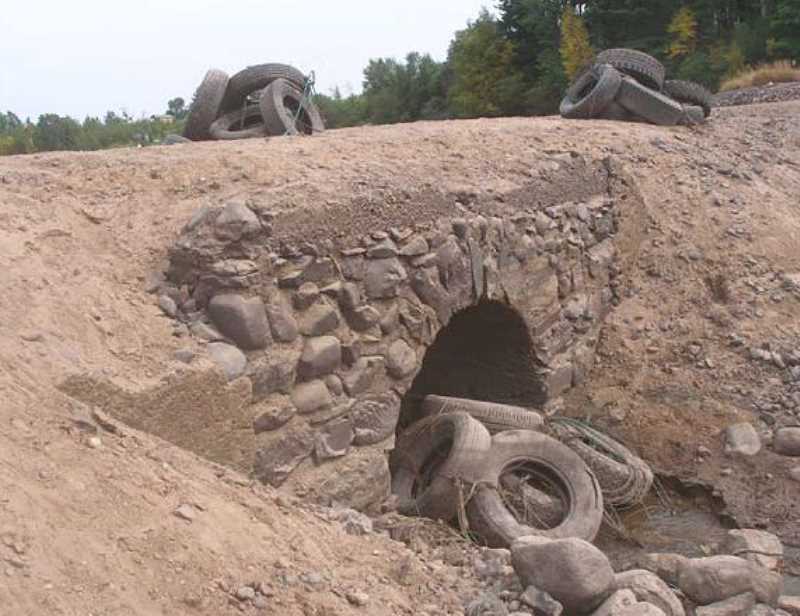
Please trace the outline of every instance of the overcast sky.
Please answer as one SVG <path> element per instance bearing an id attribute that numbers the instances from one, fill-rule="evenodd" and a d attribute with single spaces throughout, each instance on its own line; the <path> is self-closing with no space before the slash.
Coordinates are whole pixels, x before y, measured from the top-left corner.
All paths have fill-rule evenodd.
<path id="1" fill-rule="evenodd" d="M 295 65 L 303 71 L 316 70 L 318 90 L 325 93 L 338 84 L 344 93 L 361 90 L 362 70 L 371 57 L 402 57 L 411 50 L 430 53 L 437 59 L 444 59 L 452 34 L 477 16 L 482 6 L 493 6 L 494 0 L 136 0 L 127 3 L 116 0 L 3 0 L 0 4 L 0 111 L 11 110 L 23 118 L 51 112 L 83 119 L 87 115 L 102 115 L 105 111 L 126 109 L 132 115 L 162 113 L 169 98 L 182 95 L 188 101 L 208 67 L 220 68 L 232 74 L 248 65 L 266 62 L 282 62 Z"/>

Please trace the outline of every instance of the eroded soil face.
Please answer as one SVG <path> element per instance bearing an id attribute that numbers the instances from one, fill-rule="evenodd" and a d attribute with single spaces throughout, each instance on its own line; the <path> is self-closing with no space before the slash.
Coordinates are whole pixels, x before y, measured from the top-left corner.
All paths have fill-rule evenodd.
<path id="1" fill-rule="evenodd" d="M 449 122 L 331 131 L 319 137 L 6 158 L 0 161 L 0 264 L 5 289 L 0 301 L 0 604 L 12 614 L 76 614 L 241 613 L 230 592 L 257 581 L 272 591 L 271 605 L 285 614 L 363 614 L 347 593 L 366 593 L 370 614 L 456 613 L 475 585 L 461 547 L 447 546 L 423 559 L 384 536 L 351 537 L 322 513 L 130 428 L 93 434 L 79 418 L 88 410 L 56 389 L 71 373 L 94 371 L 134 387 L 165 378 L 178 368 L 172 354 L 191 343 L 145 292 L 147 275 L 162 267 L 167 249 L 196 208 L 244 196 L 288 212 L 286 233 L 301 237 L 327 225 L 332 235 L 347 237 L 351 226 L 414 219 L 420 209 L 469 211 L 474 195 L 506 194 L 530 185 L 535 168 L 544 201 L 580 199 L 582 188 L 557 175 L 559 157 L 582 157 L 623 169 L 644 200 L 645 225 L 622 218 L 615 242 L 623 257 L 621 300 L 606 322 L 590 383 L 565 398 L 564 413 L 591 417 L 663 472 L 702 480 L 717 489 L 740 526 L 762 526 L 798 544 L 800 485 L 789 477 L 799 461 L 773 455 L 768 446 L 772 428 L 798 422 L 800 378 L 797 374 L 800 302 L 800 102 L 718 109 L 709 125 L 693 129 L 541 118 Z M 721 429 L 738 421 L 750 421 L 760 430 L 766 447 L 752 459 L 726 456 Z M 192 506 L 192 520 L 174 513 L 182 504 Z M 429 200 L 402 200 L 403 191 Z M 539 170 L 552 161 L 552 178 Z"/>

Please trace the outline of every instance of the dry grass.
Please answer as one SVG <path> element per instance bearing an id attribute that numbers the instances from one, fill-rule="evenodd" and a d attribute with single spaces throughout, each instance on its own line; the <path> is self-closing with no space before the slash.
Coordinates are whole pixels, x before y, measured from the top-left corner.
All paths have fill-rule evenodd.
<path id="1" fill-rule="evenodd" d="M 771 83 L 800 81 L 800 67 L 793 66 L 791 62 L 787 60 L 782 60 L 767 64 L 761 65 L 755 68 L 748 68 L 731 78 L 723 82 L 720 86 L 719 91 L 721 92 L 750 87 L 761 86 Z"/>

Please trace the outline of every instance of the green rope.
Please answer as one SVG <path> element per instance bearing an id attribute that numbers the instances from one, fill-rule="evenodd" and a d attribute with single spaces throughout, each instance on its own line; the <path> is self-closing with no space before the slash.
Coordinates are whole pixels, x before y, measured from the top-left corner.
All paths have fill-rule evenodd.
<path id="1" fill-rule="evenodd" d="M 302 112 L 312 97 L 316 94 L 315 87 L 315 72 L 312 70 L 306 78 L 301 99 L 293 119 L 292 126 L 296 126 Z M 290 130 L 287 128 L 286 135 L 290 134 Z"/>

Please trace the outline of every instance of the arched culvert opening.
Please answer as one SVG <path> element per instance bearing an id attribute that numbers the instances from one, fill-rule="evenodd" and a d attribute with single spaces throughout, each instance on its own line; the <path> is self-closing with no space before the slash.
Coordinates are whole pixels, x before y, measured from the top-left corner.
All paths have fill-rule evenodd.
<path id="1" fill-rule="evenodd" d="M 520 314 L 511 307 L 496 301 L 486 301 L 459 311 L 453 316 L 445 327 L 440 330 L 424 357 L 420 371 L 403 399 L 398 427 L 398 433 L 422 417 L 421 402 L 426 395 L 433 394 L 504 403 L 528 407 L 543 405 L 546 399 L 541 373 L 542 366 L 536 357 L 528 328 Z"/>

